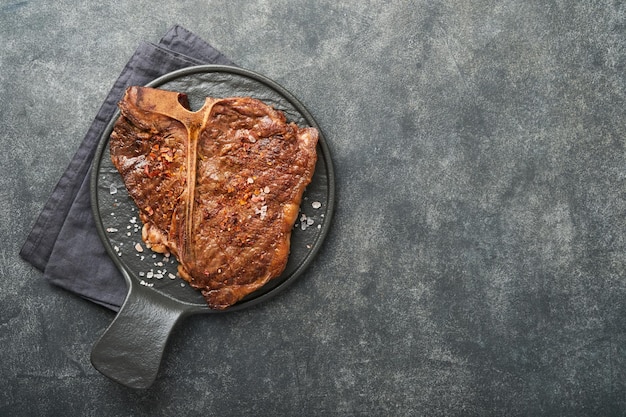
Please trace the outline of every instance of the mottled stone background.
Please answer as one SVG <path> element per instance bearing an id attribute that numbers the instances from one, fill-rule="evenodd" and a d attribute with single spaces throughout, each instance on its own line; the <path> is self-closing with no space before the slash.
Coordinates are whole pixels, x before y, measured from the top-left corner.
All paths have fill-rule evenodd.
<path id="1" fill-rule="evenodd" d="M 626 2 L 620 0 L 584 1 L 286 1 L 4 1 L 0 2 L 0 356 L 0 416 L 408 416 L 623 415 L 626 411 L 626 154 Z M 17 255 L 22 243 L 113 83 L 140 41 L 156 41 L 175 23 L 198 34 L 243 67 L 271 77 L 299 97 L 322 126 L 333 154 L 337 177 L 337 205 L 333 227 L 317 260 L 293 287 L 266 304 L 230 315 L 190 317 L 177 328 L 167 349 L 158 380 L 149 391 L 136 392 L 117 385 L 99 374 L 89 363 L 90 348 L 115 315 L 51 285 Z"/>

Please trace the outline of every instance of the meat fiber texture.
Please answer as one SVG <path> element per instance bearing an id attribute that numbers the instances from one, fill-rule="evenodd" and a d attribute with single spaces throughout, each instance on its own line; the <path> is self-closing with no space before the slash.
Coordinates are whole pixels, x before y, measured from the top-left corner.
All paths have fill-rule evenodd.
<path id="1" fill-rule="evenodd" d="M 119 105 L 121 113 L 110 138 L 111 157 L 139 211 L 143 224 L 142 237 L 147 246 L 156 252 L 173 254 L 179 262 L 178 272 L 192 287 L 200 290 L 211 309 L 225 309 L 280 275 L 285 268 L 289 254 L 291 231 L 296 220 L 303 193 L 312 178 L 317 157 L 318 130 L 308 127 L 303 128 L 287 121 L 284 114 L 259 100 L 247 97 L 207 98 L 202 108 L 191 112 L 186 94 L 152 88 L 128 87 Z"/>

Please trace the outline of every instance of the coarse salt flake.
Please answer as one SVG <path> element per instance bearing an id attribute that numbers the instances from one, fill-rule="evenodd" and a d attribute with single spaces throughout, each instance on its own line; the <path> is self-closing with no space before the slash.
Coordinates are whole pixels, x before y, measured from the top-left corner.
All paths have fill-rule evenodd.
<path id="1" fill-rule="evenodd" d="M 262 221 L 265 218 L 267 214 L 267 209 L 268 209 L 267 205 L 264 205 L 259 208 L 261 209 L 255 209 L 255 214 L 259 214 Z"/>
<path id="2" fill-rule="evenodd" d="M 311 206 L 315 209 L 319 209 L 322 205 L 319 201 L 315 201 L 313 202 L 312 202 Z"/>
<path id="3" fill-rule="evenodd" d="M 140 243 L 136 243 L 135 246 L 135 250 L 138 252 L 143 252 L 143 248 L 141 244 Z"/>
<path id="4" fill-rule="evenodd" d="M 299 220 L 300 222 L 300 226 L 301 230 L 306 230 L 309 226 L 313 225 L 315 221 L 314 220 L 313 218 L 307 216 L 306 214 L 302 213 Z"/>

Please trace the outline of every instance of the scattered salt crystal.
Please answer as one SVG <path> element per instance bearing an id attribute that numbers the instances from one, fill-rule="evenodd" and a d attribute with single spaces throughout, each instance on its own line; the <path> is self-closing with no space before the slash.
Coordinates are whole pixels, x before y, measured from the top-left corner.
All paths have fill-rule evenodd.
<path id="1" fill-rule="evenodd" d="M 147 272 L 146 277 L 148 278 L 152 278 L 154 276 L 154 272 L 151 270 Z"/>
<path id="2" fill-rule="evenodd" d="M 132 233 L 131 232 L 127 232 L 126 234 L 127 236 L 131 236 Z"/>
<path id="3" fill-rule="evenodd" d="M 301 230 L 306 230 L 307 228 L 315 223 L 314 219 L 310 217 L 306 216 L 306 214 L 302 213 L 299 220 L 300 222 L 300 226 Z"/>
<path id="4" fill-rule="evenodd" d="M 157 266 L 162 267 L 163 265 L 163 263 L 162 262 L 158 262 L 154 264 Z"/>
<path id="5" fill-rule="evenodd" d="M 163 274 L 159 273 L 155 274 L 154 277 L 158 279 L 162 279 L 163 278 Z"/>
<path id="6" fill-rule="evenodd" d="M 106 229 L 107 232 L 112 233 L 116 232 L 119 230 L 116 228 L 110 227 Z"/>
<path id="7" fill-rule="evenodd" d="M 177 277 L 173 274 L 171 273 L 168 273 L 168 277 L 173 280 L 174 279 Z"/>
<path id="8" fill-rule="evenodd" d="M 320 208 L 322 204 L 320 202 L 316 201 L 314 203 L 313 201 L 311 205 L 314 209 L 318 209 Z"/>
<path id="9" fill-rule="evenodd" d="M 267 205 L 263 205 L 260 209 L 255 209 L 255 214 L 259 214 L 262 221 L 266 216 L 267 214 Z"/>
<path id="10" fill-rule="evenodd" d="M 119 252 L 119 250 L 120 250 L 118 246 L 114 246 L 114 250 L 117 252 Z"/>
<path id="11" fill-rule="evenodd" d="M 136 243 L 135 248 L 137 252 L 143 252 L 143 248 L 140 243 Z"/>
<path id="12" fill-rule="evenodd" d="M 318 224 L 317 227 L 319 229 L 321 229 L 321 224 Z"/>
<path id="13" fill-rule="evenodd" d="M 184 283 L 180 283 L 180 286 L 183 287 L 186 285 Z"/>
<path id="14" fill-rule="evenodd" d="M 254 183 L 254 179 L 252 177 L 248 177 L 247 179 L 247 183 L 251 184 Z"/>
<path id="15" fill-rule="evenodd" d="M 113 184 L 111 184 L 109 188 L 110 194 L 112 195 L 117 193 L 117 187 Z"/>
<path id="16" fill-rule="evenodd" d="M 131 225 L 132 224 L 135 224 L 136 222 L 136 217 L 132 217 L 130 220 Z"/>
<path id="17" fill-rule="evenodd" d="M 144 275 L 145 277 L 145 272 L 141 271 L 139 272 L 139 276 L 143 277 Z"/>
<path id="18" fill-rule="evenodd" d="M 269 194 L 270 193 L 270 189 L 269 186 L 265 186 L 263 190 L 263 191 L 265 194 Z"/>

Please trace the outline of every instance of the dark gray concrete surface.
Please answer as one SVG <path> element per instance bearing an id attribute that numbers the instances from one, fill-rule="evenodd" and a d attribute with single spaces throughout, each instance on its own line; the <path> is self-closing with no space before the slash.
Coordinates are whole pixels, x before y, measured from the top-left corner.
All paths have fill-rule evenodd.
<path id="1" fill-rule="evenodd" d="M 407 416 L 626 415 L 626 67 L 626 4 L 622 1 L 318 1 L 107 1 L 1 1 L 0 7 L 0 413 L 4 416 Z M 41 274 L 18 257 L 21 245 L 116 77 L 140 41 L 156 41 L 175 23 L 198 34 L 243 67 L 271 77 L 299 97 L 322 126 L 333 154 L 337 176 L 337 207 L 333 227 L 318 258 L 298 282 L 274 300 L 249 310 L 226 315 L 190 317 L 175 330 L 156 384 L 146 392 L 126 389 L 100 375 L 89 363 L 90 349 L 115 314 L 43 282 Z"/>

